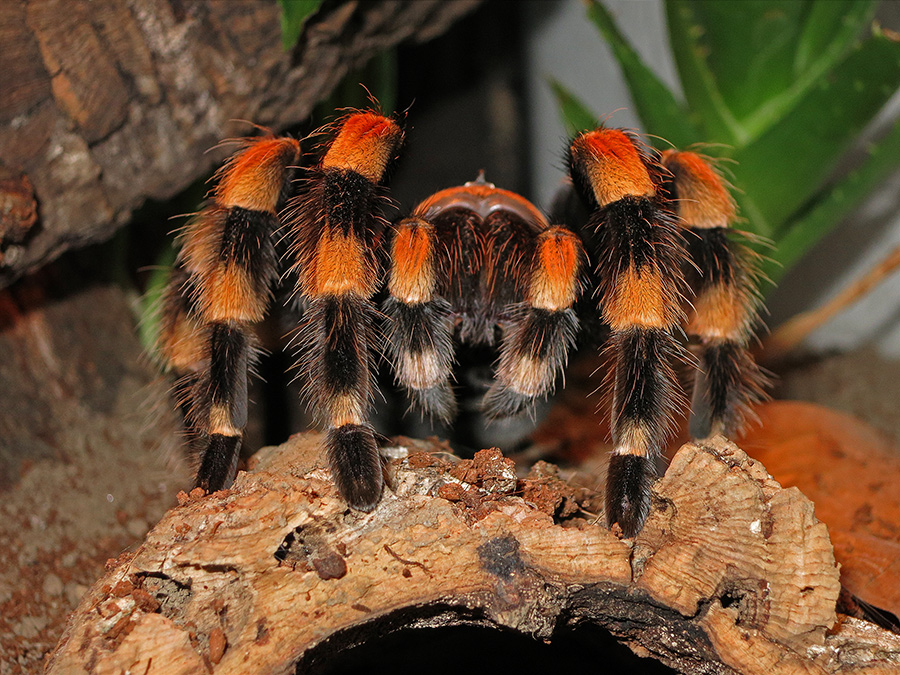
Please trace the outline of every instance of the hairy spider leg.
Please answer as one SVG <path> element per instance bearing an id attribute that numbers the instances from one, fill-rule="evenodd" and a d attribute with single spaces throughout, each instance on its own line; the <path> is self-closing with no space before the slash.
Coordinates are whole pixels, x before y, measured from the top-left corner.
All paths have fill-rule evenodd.
<path id="1" fill-rule="evenodd" d="M 578 330 L 578 320 L 572 307 L 580 291 L 579 281 L 584 254 L 580 241 L 571 231 L 559 226 L 552 226 L 538 233 L 530 260 L 514 261 L 528 274 L 524 300 L 510 307 L 500 350 L 500 357 L 493 385 L 485 396 L 484 409 L 489 417 L 498 418 L 518 414 L 528 409 L 535 401 L 552 393 L 557 379 L 564 369 Z"/>
<path id="2" fill-rule="evenodd" d="M 279 225 L 277 210 L 286 196 L 292 168 L 300 157 L 299 141 L 288 138 L 265 137 L 251 140 L 222 167 L 211 200 L 185 228 L 183 243 L 164 302 L 162 351 L 172 368 L 183 375 L 176 388 L 181 408 L 185 409 L 188 438 L 204 446 L 195 484 L 211 492 L 229 486 L 234 477 L 243 430 L 247 419 L 247 381 L 254 354 L 251 326 L 264 317 L 271 297 L 270 287 L 276 276 L 278 263 L 272 238 Z"/>
<path id="3" fill-rule="evenodd" d="M 384 199 L 379 187 L 402 142 L 403 132 L 396 122 L 373 112 L 354 112 L 343 119 L 319 166 L 310 172 L 300 193 L 285 211 L 293 271 L 298 279 L 296 291 L 304 307 L 304 315 L 297 337 L 303 392 L 310 407 L 327 430 L 326 449 L 331 472 L 339 491 L 351 507 L 367 512 L 373 509 L 380 498 L 383 486 L 382 466 L 374 431 L 368 421 L 374 392 L 373 375 L 377 311 L 371 300 L 381 284 L 376 250 L 384 225 L 380 212 Z"/>
<path id="4" fill-rule="evenodd" d="M 444 266 L 438 259 L 439 247 L 435 226 L 417 215 L 399 221 L 390 249 L 389 296 L 382 306 L 387 319 L 387 346 L 397 382 L 405 388 L 414 406 L 426 414 L 448 424 L 456 415 L 456 401 L 449 383 L 454 358 L 452 308 L 447 299 L 437 294 L 439 273 Z"/>
<path id="5" fill-rule="evenodd" d="M 739 249 L 729 238 L 729 229 L 736 216 L 735 204 L 719 176 L 703 158 L 695 153 L 669 150 L 662 153 L 662 166 L 671 174 L 663 185 L 684 228 L 684 238 L 693 266 L 688 268 L 688 276 L 694 295 L 686 329 L 689 336 L 700 341 L 700 366 L 695 375 L 690 432 L 692 437 L 702 439 L 718 434 L 730 435 L 740 429 L 750 414 L 750 405 L 765 399 L 767 379 L 748 351 L 748 345 L 758 314 L 760 299 L 756 291 L 753 252 Z"/>
<path id="6" fill-rule="evenodd" d="M 189 447 L 202 451 L 203 437 L 208 417 L 208 402 L 196 402 L 197 386 L 200 376 L 208 367 L 208 352 L 203 327 L 195 300 L 197 292 L 193 289 L 194 279 L 185 268 L 183 259 L 179 254 L 172 268 L 169 280 L 163 294 L 160 334 L 158 340 L 158 348 L 165 368 L 175 373 L 177 378 L 173 387 L 173 396 L 183 419 L 184 431 Z"/>
<path id="7" fill-rule="evenodd" d="M 673 333 L 682 320 L 685 285 L 682 269 L 686 257 L 678 227 L 657 192 L 648 159 L 640 150 L 636 139 L 620 130 L 602 128 L 577 136 L 570 146 L 570 169 L 573 181 L 592 208 L 584 236 L 595 270 L 602 316 L 611 329 L 609 348 L 614 364 L 612 391 L 612 438 L 614 446 L 608 469 L 606 492 L 606 516 L 610 526 L 617 522 L 626 538 L 639 532 L 650 509 L 650 486 L 655 475 L 655 461 L 674 429 L 674 413 L 685 403 L 671 362 L 686 354 Z"/>

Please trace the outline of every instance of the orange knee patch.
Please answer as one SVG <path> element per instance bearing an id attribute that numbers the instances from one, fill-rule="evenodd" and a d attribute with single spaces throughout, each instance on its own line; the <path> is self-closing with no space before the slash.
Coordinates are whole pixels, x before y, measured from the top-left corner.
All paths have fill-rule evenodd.
<path id="1" fill-rule="evenodd" d="M 616 279 L 614 287 L 603 299 L 603 313 L 605 321 L 615 330 L 623 330 L 634 326 L 665 329 L 677 324 L 682 315 L 679 303 L 672 296 L 671 290 L 666 288 L 664 281 L 657 270 L 646 267 L 639 273 L 633 268 L 629 268 Z"/>
<path id="2" fill-rule="evenodd" d="M 351 235 L 345 235 L 338 231 L 326 229 L 320 235 L 313 262 L 313 272 L 308 284 L 308 293 L 313 296 L 330 295 L 340 295 L 352 293 L 368 299 L 375 291 L 375 273 L 370 267 L 365 254 L 363 242 Z"/>
<path id="3" fill-rule="evenodd" d="M 402 221 L 392 244 L 389 290 L 392 295 L 406 303 L 421 303 L 431 300 L 435 284 L 433 261 L 433 226 L 422 220 L 413 218 Z"/>
<path id="4" fill-rule="evenodd" d="M 655 195 L 655 188 L 653 182 L 637 148 L 631 138 L 621 130 L 603 128 L 581 134 L 575 139 L 571 147 L 572 158 L 588 178 L 595 197 L 600 208 L 628 196 L 651 197 Z"/>
<path id="5" fill-rule="evenodd" d="M 679 216 L 687 226 L 703 228 L 727 227 L 734 218 L 736 211 L 734 201 L 725 188 L 721 178 L 702 157 L 694 153 L 669 150 L 662 154 L 662 165 L 672 174 L 678 199 L 677 210 Z"/>
<path id="6" fill-rule="evenodd" d="M 402 352 L 394 365 L 398 381 L 410 388 L 422 390 L 442 385 L 446 381 L 448 374 L 447 369 L 438 354 L 432 350 L 417 352 Z"/>
<path id="7" fill-rule="evenodd" d="M 645 426 L 633 420 L 629 420 L 619 425 L 617 432 L 617 439 L 612 452 L 616 455 L 631 455 L 645 457 L 651 453 L 649 451 L 651 439 Z"/>
<path id="8" fill-rule="evenodd" d="M 328 406 L 328 423 L 333 427 L 338 427 L 350 424 L 355 425 L 361 424 L 365 421 L 364 406 L 359 396 L 352 394 L 342 394 L 329 401 Z"/>
<path id="9" fill-rule="evenodd" d="M 229 436 L 241 436 L 242 432 L 240 428 L 236 427 L 233 423 L 231 417 L 231 413 L 227 406 L 219 405 L 214 405 L 210 407 L 209 416 L 209 424 L 208 433 Z"/>
<path id="10" fill-rule="evenodd" d="M 380 182 L 387 166 L 397 152 L 403 137 L 403 132 L 395 122 L 381 115 L 371 112 L 358 112 L 346 117 L 322 161 L 322 169 L 331 168 L 354 171 L 376 184 Z"/>
<path id="11" fill-rule="evenodd" d="M 232 158 L 220 171 L 220 181 L 215 193 L 216 202 L 223 207 L 238 207 L 257 211 L 274 212 L 284 183 L 287 168 L 297 163 L 300 155 L 300 145 L 296 139 L 283 137 L 252 140 L 244 150 Z"/>
<path id="12" fill-rule="evenodd" d="M 203 332 L 198 324 L 183 312 L 178 312 L 176 316 L 166 317 L 160 343 L 161 352 L 168 364 L 178 373 L 196 372 L 201 368 L 205 350 L 206 343 Z"/>
<path id="13" fill-rule="evenodd" d="M 499 378 L 511 389 L 517 393 L 532 397 L 536 397 L 548 393 L 552 388 L 554 377 L 554 372 L 551 363 L 544 359 L 538 359 L 527 356 L 523 356 L 512 359 L 507 363 L 503 363 L 498 373 Z"/>
<path id="14" fill-rule="evenodd" d="M 203 275 L 198 298 L 203 319 L 207 322 L 233 321 L 244 322 L 257 322 L 263 320 L 268 302 L 268 289 L 260 293 L 245 268 L 235 265 L 218 265 Z"/>
<path id="15" fill-rule="evenodd" d="M 689 334 L 697 336 L 704 340 L 740 340 L 747 335 L 752 319 L 752 303 L 746 292 L 733 285 L 718 285 L 709 288 L 700 294 L 694 301 L 689 323 L 686 330 Z"/>
<path id="16" fill-rule="evenodd" d="M 538 241 L 529 293 L 529 302 L 536 308 L 552 311 L 568 308 L 574 303 L 577 290 L 577 277 L 582 255 L 581 244 L 574 234 L 562 228 L 554 227 L 540 234 Z"/>

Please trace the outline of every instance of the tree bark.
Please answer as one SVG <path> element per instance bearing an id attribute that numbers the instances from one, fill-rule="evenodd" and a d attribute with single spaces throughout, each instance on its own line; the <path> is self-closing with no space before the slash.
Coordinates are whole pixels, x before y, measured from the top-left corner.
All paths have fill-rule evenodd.
<path id="1" fill-rule="evenodd" d="M 408 39 L 423 41 L 442 33 L 453 21 L 476 6 L 481 0 L 422 0 L 326 3 L 308 22 L 298 47 L 289 54 L 282 49 L 278 5 L 270 1 L 218 2 L 211 0 L 24 0 L 0 4 L 0 132 L 0 287 L 71 248 L 108 238 L 145 199 L 168 199 L 220 163 L 224 150 L 207 151 L 225 137 L 245 135 L 249 128 L 245 120 L 277 130 L 303 120 L 347 73 L 381 51 Z"/>
<path id="2" fill-rule="evenodd" d="M 512 462 L 495 450 L 482 451 L 472 460 L 459 461 L 434 442 L 404 441 L 391 465 L 392 487 L 370 515 L 348 511 L 319 462 L 320 435 L 306 434 L 258 454 L 252 472 L 240 475 L 232 490 L 182 496 L 181 505 L 168 513 L 134 554 L 122 555 L 82 601 L 48 665 L 49 673 L 195 673 L 285 673 L 326 663 L 335 649 L 409 625 L 440 626 L 471 624 L 506 627 L 541 638 L 551 638 L 559 626 L 587 621 L 605 628 L 639 654 L 655 658 L 685 673 L 894 673 L 900 663 L 900 637 L 835 613 L 839 575 L 825 525 L 816 520 L 812 504 L 796 489 L 781 489 L 760 464 L 722 437 L 703 445 L 685 444 L 654 489 L 653 508 L 645 528 L 635 540 L 623 540 L 598 523 L 598 494 L 563 482 L 552 465 L 537 464 L 526 478 L 517 480 Z"/>

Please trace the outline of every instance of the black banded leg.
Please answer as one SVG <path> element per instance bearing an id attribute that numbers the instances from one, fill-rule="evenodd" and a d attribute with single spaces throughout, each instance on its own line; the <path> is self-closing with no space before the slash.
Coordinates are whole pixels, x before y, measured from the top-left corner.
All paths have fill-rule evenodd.
<path id="1" fill-rule="evenodd" d="M 586 226 L 604 319 L 610 327 L 615 368 L 611 427 L 614 445 L 607 478 L 606 513 L 610 527 L 617 523 L 626 537 L 635 536 L 642 527 L 650 506 L 650 485 L 656 474 L 654 464 L 674 426 L 674 414 L 683 402 L 671 362 L 683 353 L 672 333 L 685 317 L 682 308 L 686 291 L 683 270 L 686 259 L 680 229 L 657 191 L 655 176 L 662 171 L 636 138 L 620 130 L 602 128 L 577 136 L 570 148 L 570 168 L 573 181 L 593 210 Z"/>
<path id="2" fill-rule="evenodd" d="M 450 378 L 453 360 L 452 321 L 450 304 L 441 298 L 421 303 L 407 303 L 390 296 L 382 306 L 387 319 L 387 345 L 397 381 L 404 387 L 415 408 L 445 423 L 451 422 L 456 417 L 456 400 L 450 384 Z"/>
<path id="3" fill-rule="evenodd" d="M 235 476 L 243 430 L 247 423 L 248 395 L 248 374 L 251 350 L 248 337 L 243 327 L 237 321 L 216 322 L 209 327 L 209 364 L 208 379 L 202 379 L 197 383 L 201 390 L 197 397 L 208 402 L 208 431 L 205 450 L 197 476 L 196 484 L 210 492 L 229 487 Z"/>
<path id="4" fill-rule="evenodd" d="M 447 424 L 456 416 L 457 403 L 449 382 L 454 358 L 452 309 L 448 300 L 435 293 L 441 282 L 447 287 L 447 279 L 439 280 L 437 276 L 450 274 L 438 257 L 437 230 L 433 224 L 421 217 L 413 216 L 400 221 L 391 246 L 390 257 L 391 263 L 388 287 L 390 295 L 382 305 L 387 321 L 387 345 L 397 382 L 405 388 L 414 408 Z"/>
<path id="5" fill-rule="evenodd" d="M 308 373 L 305 389 L 311 408 L 316 411 L 327 428 L 326 449 L 329 464 L 338 489 L 351 507 L 368 512 L 376 506 L 383 488 L 382 464 L 373 428 L 366 422 L 371 405 L 375 309 L 370 302 L 353 294 L 339 296 L 325 296 L 311 300 L 307 308 L 305 324 L 300 331 L 301 347 L 300 367 Z"/>
<path id="6" fill-rule="evenodd" d="M 525 302 L 509 310 L 509 325 L 505 329 L 494 383 L 485 397 L 483 407 L 489 417 L 496 418 L 514 415 L 529 409 L 537 399 L 545 397 L 551 393 L 567 362 L 568 351 L 574 344 L 578 328 L 578 320 L 572 308 L 578 296 L 584 253 L 578 238 L 566 228 L 552 226 L 538 234 L 531 258 Z"/>
<path id="7" fill-rule="evenodd" d="M 655 462 L 663 451 L 666 440 L 672 431 L 674 415 L 681 399 L 676 375 L 670 364 L 680 355 L 680 346 L 671 334 L 664 330 L 633 328 L 614 336 L 612 346 L 616 364 L 613 386 L 612 434 L 614 447 L 608 469 L 606 499 L 607 520 L 610 524 L 618 523 L 627 538 L 639 532 L 649 512 L 650 502 L 650 487 L 656 474 Z"/>
<path id="8" fill-rule="evenodd" d="M 760 300 L 755 290 L 755 255 L 731 240 L 730 224 L 736 219 L 735 205 L 722 179 L 708 161 L 696 153 L 668 150 L 662 154 L 662 162 L 671 175 L 665 186 L 673 208 L 684 226 L 684 239 L 692 264 L 689 273 L 694 295 L 686 331 L 700 342 L 700 366 L 695 376 L 690 433 L 693 438 L 703 439 L 718 434 L 730 435 L 739 430 L 751 412 L 751 404 L 765 399 L 767 377 L 755 362 L 748 350 Z"/>
<path id="9" fill-rule="evenodd" d="M 279 264 L 271 238 L 280 225 L 276 213 L 286 193 L 294 165 L 300 156 L 299 141 L 267 136 L 244 141 L 243 146 L 218 172 L 216 187 L 203 209 L 189 222 L 182 235 L 183 244 L 177 260 L 164 305 L 164 328 L 160 345 L 170 367 L 183 376 L 175 387 L 179 406 L 184 411 L 189 442 L 203 453 L 195 484 L 211 492 L 228 487 L 234 479 L 244 426 L 247 420 L 247 381 L 252 352 L 250 326 L 264 319 Z"/>

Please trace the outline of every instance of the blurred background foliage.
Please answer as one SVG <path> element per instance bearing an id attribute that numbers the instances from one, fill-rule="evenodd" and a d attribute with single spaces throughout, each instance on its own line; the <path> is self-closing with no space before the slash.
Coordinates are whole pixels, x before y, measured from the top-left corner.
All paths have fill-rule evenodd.
<path id="1" fill-rule="evenodd" d="M 744 0 L 735 3 L 716 0 L 665 0 L 665 12 L 669 41 L 683 92 L 673 91 L 648 67 L 620 31 L 611 13 L 597 0 L 587 0 L 587 16 L 612 49 L 627 82 L 643 129 L 660 148 L 696 146 L 705 155 L 730 161 L 718 163 L 730 179 L 745 222 L 737 226 L 759 237 L 757 245 L 766 257 L 763 272 L 776 282 L 804 253 L 864 200 L 871 190 L 900 166 L 900 122 L 866 143 L 850 169 L 838 170 L 840 163 L 900 85 L 900 36 L 873 23 L 877 0 Z M 598 125 L 593 110 L 555 80 L 551 84 L 570 133 Z"/>

